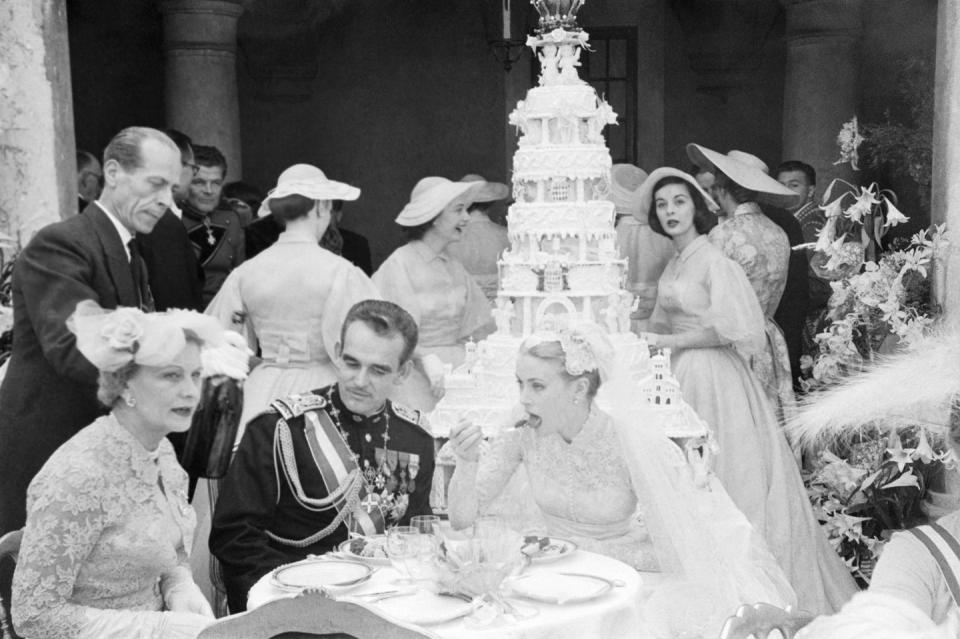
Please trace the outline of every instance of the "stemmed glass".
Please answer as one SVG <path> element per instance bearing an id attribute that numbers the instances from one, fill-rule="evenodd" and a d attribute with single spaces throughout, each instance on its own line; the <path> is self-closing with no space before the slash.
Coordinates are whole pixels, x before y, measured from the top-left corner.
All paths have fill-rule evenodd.
<path id="1" fill-rule="evenodd" d="M 392 565 L 400 575 L 399 583 L 412 583 L 428 577 L 431 569 L 436 552 L 436 545 L 432 535 L 422 533 L 416 526 L 396 526 L 387 530 L 385 551 Z"/>

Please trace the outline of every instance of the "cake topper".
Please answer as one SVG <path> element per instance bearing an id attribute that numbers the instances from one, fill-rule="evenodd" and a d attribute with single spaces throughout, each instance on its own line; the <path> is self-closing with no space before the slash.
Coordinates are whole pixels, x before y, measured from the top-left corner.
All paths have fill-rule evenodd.
<path id="1" fill-rule="evenodd" d="M 572 31 L 580 29 L 576 23 L 576 14 L 586 0 L 531 0 L 531 4 L 535 7 L 540 16 L 537 32 L 543 34 L 559 28 Z"/>

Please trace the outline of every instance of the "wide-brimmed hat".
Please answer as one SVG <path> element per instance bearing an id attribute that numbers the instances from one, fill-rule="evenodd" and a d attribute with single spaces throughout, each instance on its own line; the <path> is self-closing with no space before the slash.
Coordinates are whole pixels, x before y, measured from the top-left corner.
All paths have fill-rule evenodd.
<path id="1" fill-rule="evenodd" d="M 640 206 L 640 200 L 639 189 L 648 176 L 646 172 L 631 164 L 616 164 L 611 167 L 610 180 L 610 187 L 606 198 L 614 204 L 616 213 L 620 215 L 631 215 L 636 216 Z M 646 223 L 645 217 L 641 222 Z"/>
<path id="2" fill-rule="evenodd" d="M 661 167 L 654 170 L 644 181 L 637 190 L 639 205 L 635 217 L 643 223 L 648 223 L 649 210 L 652 205 L 654 186 L 665 177 L 676 177 L 685 181 L 703 197 L 708 208 L 717 209 L 717 205 L 708 193 L 697 183 L 695 178 L 686 172 L 670 167 Z"/>
<path id="3" fill-rule="evenodd" d="M 344 183 L 328 179 L 320 168 L 307 164 L 296 164 L 281 172 L 276 187 L 269 191 L 258 212 L 258 217 L 264 217 L 270 213 L 268 202 L 272 199 L 278 199 L 292 195 L 301 195 L 313 200 L 341 200 L 352 201 L 358 199 L 361 193 L 360 189 Z"/>
<path id="4" fill-rule="evenodd" d="M 419 226 L 432 220 L 439 215 L 448 204 L 457 198 L 478 188 L 478 182 L 455 182 L 442 177 L 430 176 L 422 179 L 416 184 L 411 193 L 410 200 L 395 219 L 396 223 L 402 226 L 409 227 Z"/>
<path id="5" fill-rule="evenodd" d="M 506 184 L 497 182 L 491 182 L 477 174 L 469 174 L 460 179 L 461 182 L 475 183 L 482 183 L 473 194 L 471 197 L 473 202 L 482 203 L 492 202 L 507 199 L 510 194 L 510 189 Z"/>
<path id="6" fill-rule="evenodd" d="M 742 187 L 757 193 L 757 199 L 782 208 L 786 208 L 797 204 L 802 196 L 792 191 L 769 176 L 767 165 L 759 158 L 743 151 L 732 151 L 725 155 L 691 142 L 686 147 L 688 158 L 695 164 L 701 167 L 711 166 Z"/>

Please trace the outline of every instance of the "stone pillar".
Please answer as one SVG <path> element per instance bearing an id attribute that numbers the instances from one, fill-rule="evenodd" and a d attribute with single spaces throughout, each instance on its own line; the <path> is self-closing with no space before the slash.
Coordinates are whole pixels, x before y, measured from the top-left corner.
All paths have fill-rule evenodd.
<path id="1" fill-rule="evenodd" d="M 946 223 L 953 237 L 952 248 L 948 253 L 944 262 L 945 272 L 937 275 L 945 277 L 944 304 L 947 317 L 955 321 L 960 321 L 960 251 L 956 248 L 960 242 L 960 181 L 956 180 L 960 172 L 960 77 L 957 72 L 960 64 L 960 4 L 955 0 L 940 0 L 937 21 L 937 33 L 933 138 L 931 215 L 933 223 Z"/>
<path id="2" fill-rule="evenodd" d="M 637 18 L 637 80 L 636 165 L 649 172 L 663 165 L 665 157 L 665 33 L 666 5 L 665 0 L 643 0 L 634 4 Z"/>
<path id="3" fill-rule="evenodd" d="M 0 231 L 22 246 L 43 226 L 74 214 L 77 206 L 77 187 L 72 97 L 65 0 L 36 0 L 32 2 L 0 2 Z M 0 247 L 8 257 L 6 243 L 0 243 Z"/>
<path id="4" fill-rule="evenodd" d="M 222 151 L 228 162 L 228 181 L 242 179 L 242 172 L 238 93 L 236 73 L 237 21 L 244 8 L 240 3 L 227 0 L 163 0 L 161 4 L 164 28 L 164 49 L 166 60 L 166 85 L 165 100 L 167 125 L 184 132 L 198 144 L 213 145 Z"/>
<path id="5" fill-rule="evenodd" d="M 817 171 L 820 192 L 837 176 L 853 182 L 849 165 L 833 165 L 840 153 L 835 139 L 843 123 L 855 116 L 858 103 L 858 59 L 857 42 L 861 21 L 861 0 L 782 0 L 786 10 L 786 37 L 787 50 L 783 121 L 783 160 L 800 160 L 812 165 Z"/>

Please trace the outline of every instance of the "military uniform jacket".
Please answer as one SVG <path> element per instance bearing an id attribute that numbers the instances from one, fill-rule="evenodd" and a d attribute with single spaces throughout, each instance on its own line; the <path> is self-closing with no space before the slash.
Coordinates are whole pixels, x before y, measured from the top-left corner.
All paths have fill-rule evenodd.
<path id="1" fill-rule="evenodd" d="M 320 512 L 302 505 L 275 453 L 280 413 L 272 409 L 250 421 L 226 476 L 215 508 L 210 539 L 210 550 L 221 562 L 231 611 L 244 610 L 249 589 L 264 575 L 278 566 L 333 549 L 348 536 L 347 527 L 342 523 L 324 538 L 305 546 L 290 545 L 276 539 L 304 540 L 331 524 L 338 513 L 335 508 Z M 375 494 L 387 525 L 406 525 L 412 516 L 431 514 L 429 500 L 434 469 L 434 440 L 421 424 L 419 412 L 387 402 L 382 412 L 369 417 L 353 414 L 344 406 L 335 385 L 298 397 L 296 404 L 325 412 L 341 430 L 371 491 Z M 325 498 L 328 494 L 307 442 L 305 431 L 305 415 L 301 414 L 285 420 L 289 428 L 300 482 L 307 496 L 314 499 Z M 384 448 L 384 431 L 388 425 L 388 442 Z"/>
<path id="2" fill-rule="evenodd" d="M 185 227 L 204 275 L 202 295 L 203 306 L 207 306 L 219 290 L 229 273 L 245 260 L 245 246 L 244 233 L 238 214 L 230 208 L 218 208 L 207 214 L 201 213 L 185 202 L 182 208 L 183 215 L 182 222 Z"/>

